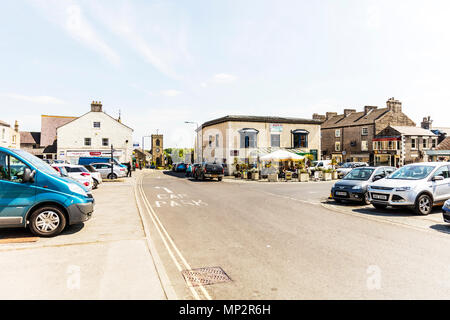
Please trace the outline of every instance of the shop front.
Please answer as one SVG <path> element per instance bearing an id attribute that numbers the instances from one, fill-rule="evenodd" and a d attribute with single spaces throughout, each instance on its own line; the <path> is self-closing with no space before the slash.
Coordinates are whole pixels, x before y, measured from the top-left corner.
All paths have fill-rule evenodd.
<path id="1" fill-rule="evenodd" d="M 398 167 L 400 162 L 400 156 L 397 151 L 375 151 L 374 160 L 375 161 L 374 165 L 377 166 L 387 166 Z"/>
<path id="2" fill-rule="evenodd" d="M 65 151 L 61 149 L 58 155 L 58 159 L 64 160 L 72 164 L 78 164 L 79 157 L 98 157 L 107 158 L 111 157 L 111 150 L 69 150 Z M 120 162 L 125 162 L 121 161 L 124 155 L 125 154 L 123 150 L 114 150 L 113 157 Z"/>

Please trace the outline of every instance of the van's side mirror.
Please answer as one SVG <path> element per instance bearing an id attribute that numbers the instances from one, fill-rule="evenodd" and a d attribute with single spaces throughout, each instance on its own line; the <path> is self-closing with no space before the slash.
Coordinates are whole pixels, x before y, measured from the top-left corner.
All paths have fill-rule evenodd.
<path id="1" fill-rule="evenodd" d="M 432 179 L 432 181 L 440 181 L 444 180 L 444 177 L 440 175 L 436 176 L 435 175 Z"/>
<path id="2" fill-rule="evenodd" d="M 25 168 L 24 171 L 23 177 L 23 181 L 24 183 L 31 182 L 31 183 L 34 182 L 34 177 L 36 172 L 34 169 L 32 172 L 29 168 Z"/>

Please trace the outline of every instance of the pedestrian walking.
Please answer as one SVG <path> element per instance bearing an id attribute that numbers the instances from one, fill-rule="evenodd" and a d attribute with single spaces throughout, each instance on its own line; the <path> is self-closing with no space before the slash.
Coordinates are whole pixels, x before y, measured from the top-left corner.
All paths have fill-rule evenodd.
<path id="1" fill-rule="evenodd" d="M 131 177 L 132 176 L 131 169 L 132 169 L 131 162 L 128 162 L 127 165 L 127 177 Z"/>

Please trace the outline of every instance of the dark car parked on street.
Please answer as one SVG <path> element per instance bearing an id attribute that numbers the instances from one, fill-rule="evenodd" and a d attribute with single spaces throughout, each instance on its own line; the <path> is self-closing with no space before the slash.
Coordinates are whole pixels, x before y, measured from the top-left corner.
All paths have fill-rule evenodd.
<path id="1" fill-rule="evenodd" d="M 355 168 L 342 178 L 343 179 L 335 183 L 331 190 L 331 197 L 337 202 L 344 200 L 360 202 L 365 205 L 370 204 L 369 199 L 369 195 L 367 191 L 367 186 L 373 182 L 384 178 L 396 170 L 396 168 L 387 166 L 383 166 L 379 167 L 361 167 Z"/>
<path id="2" fill-rule="evenodd" d="M 177 163 L 175 166 L 175 170 L 173 171 L 178 172 L 186 172 L 187 166 L 185 163 Z"/>
<path id="3" fill-rule="evenodd" d="M 212 163 L 204 163 L 195 169 L 194 178 L 197 180 L 201 179 L 202 180 L 218 178 L 218 181 L 222 181 L 224 174 L 224 169 L 220 164 Z"/>

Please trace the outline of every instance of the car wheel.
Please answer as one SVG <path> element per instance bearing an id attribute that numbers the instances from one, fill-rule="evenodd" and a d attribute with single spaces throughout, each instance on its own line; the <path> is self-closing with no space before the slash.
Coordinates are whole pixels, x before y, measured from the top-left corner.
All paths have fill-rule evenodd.
<path id="1" fill-rule="evenodd" d="M 426 194 L 423 194 L 419 196 L 416 201 L 415 208 L 416 213 L 423 215 L 428 215 L 431 211 L 433 206 L 433 202 L 430 196 Z"/>
<path id="2" fill-rule="evenodd" d="M 362 203 L 364 205 L 369 205 L 370 203 L 369 199 L 369 195 L 367 191 L 363 196 Z"/>
<path id="3" fill-rule="evenodd" d="M 117 179 L 117 175 L 114 173 L 110 174 L 112 173 L 108 174 L 107 178 L 108 176 L 108 179 Z"/>
<path id="4" fill-rule="evenodd" d="M 98 184 L 99 184 L 97 180 L 95 179 L 93 179 L 93 189 L 97 189 L 98 188 Z"/>
<path id="5" fill-rule="evenodd" d="M 53 206 L 45 206 L 47 207 L 40 208 L 34 211 L 31 215 L 29 219 L 29 225 L 30 231 L 34 234 L 38 236 L 45 237 L 52 237 L 57 235 L 65 228 L 66 224 L 66 220 L 65 216 L 62 211 L 58 208 Z"/>
<path id="6" fill-rule="evenodd" d="M 387 205 L 375 203 L 371 204 L 377 209 L 386 209 Z"/>
<path id="7" fill-rule="evenodd" d="M 340 199 L 334 199 L 334 201 L 338 203 L 342 203 L 342 200 Z"/>
<path id="8" fill-rule="evenodd" d="M 222 177 L 218 177 L 218 180 L 219 182 L 222 181 Z"/>

